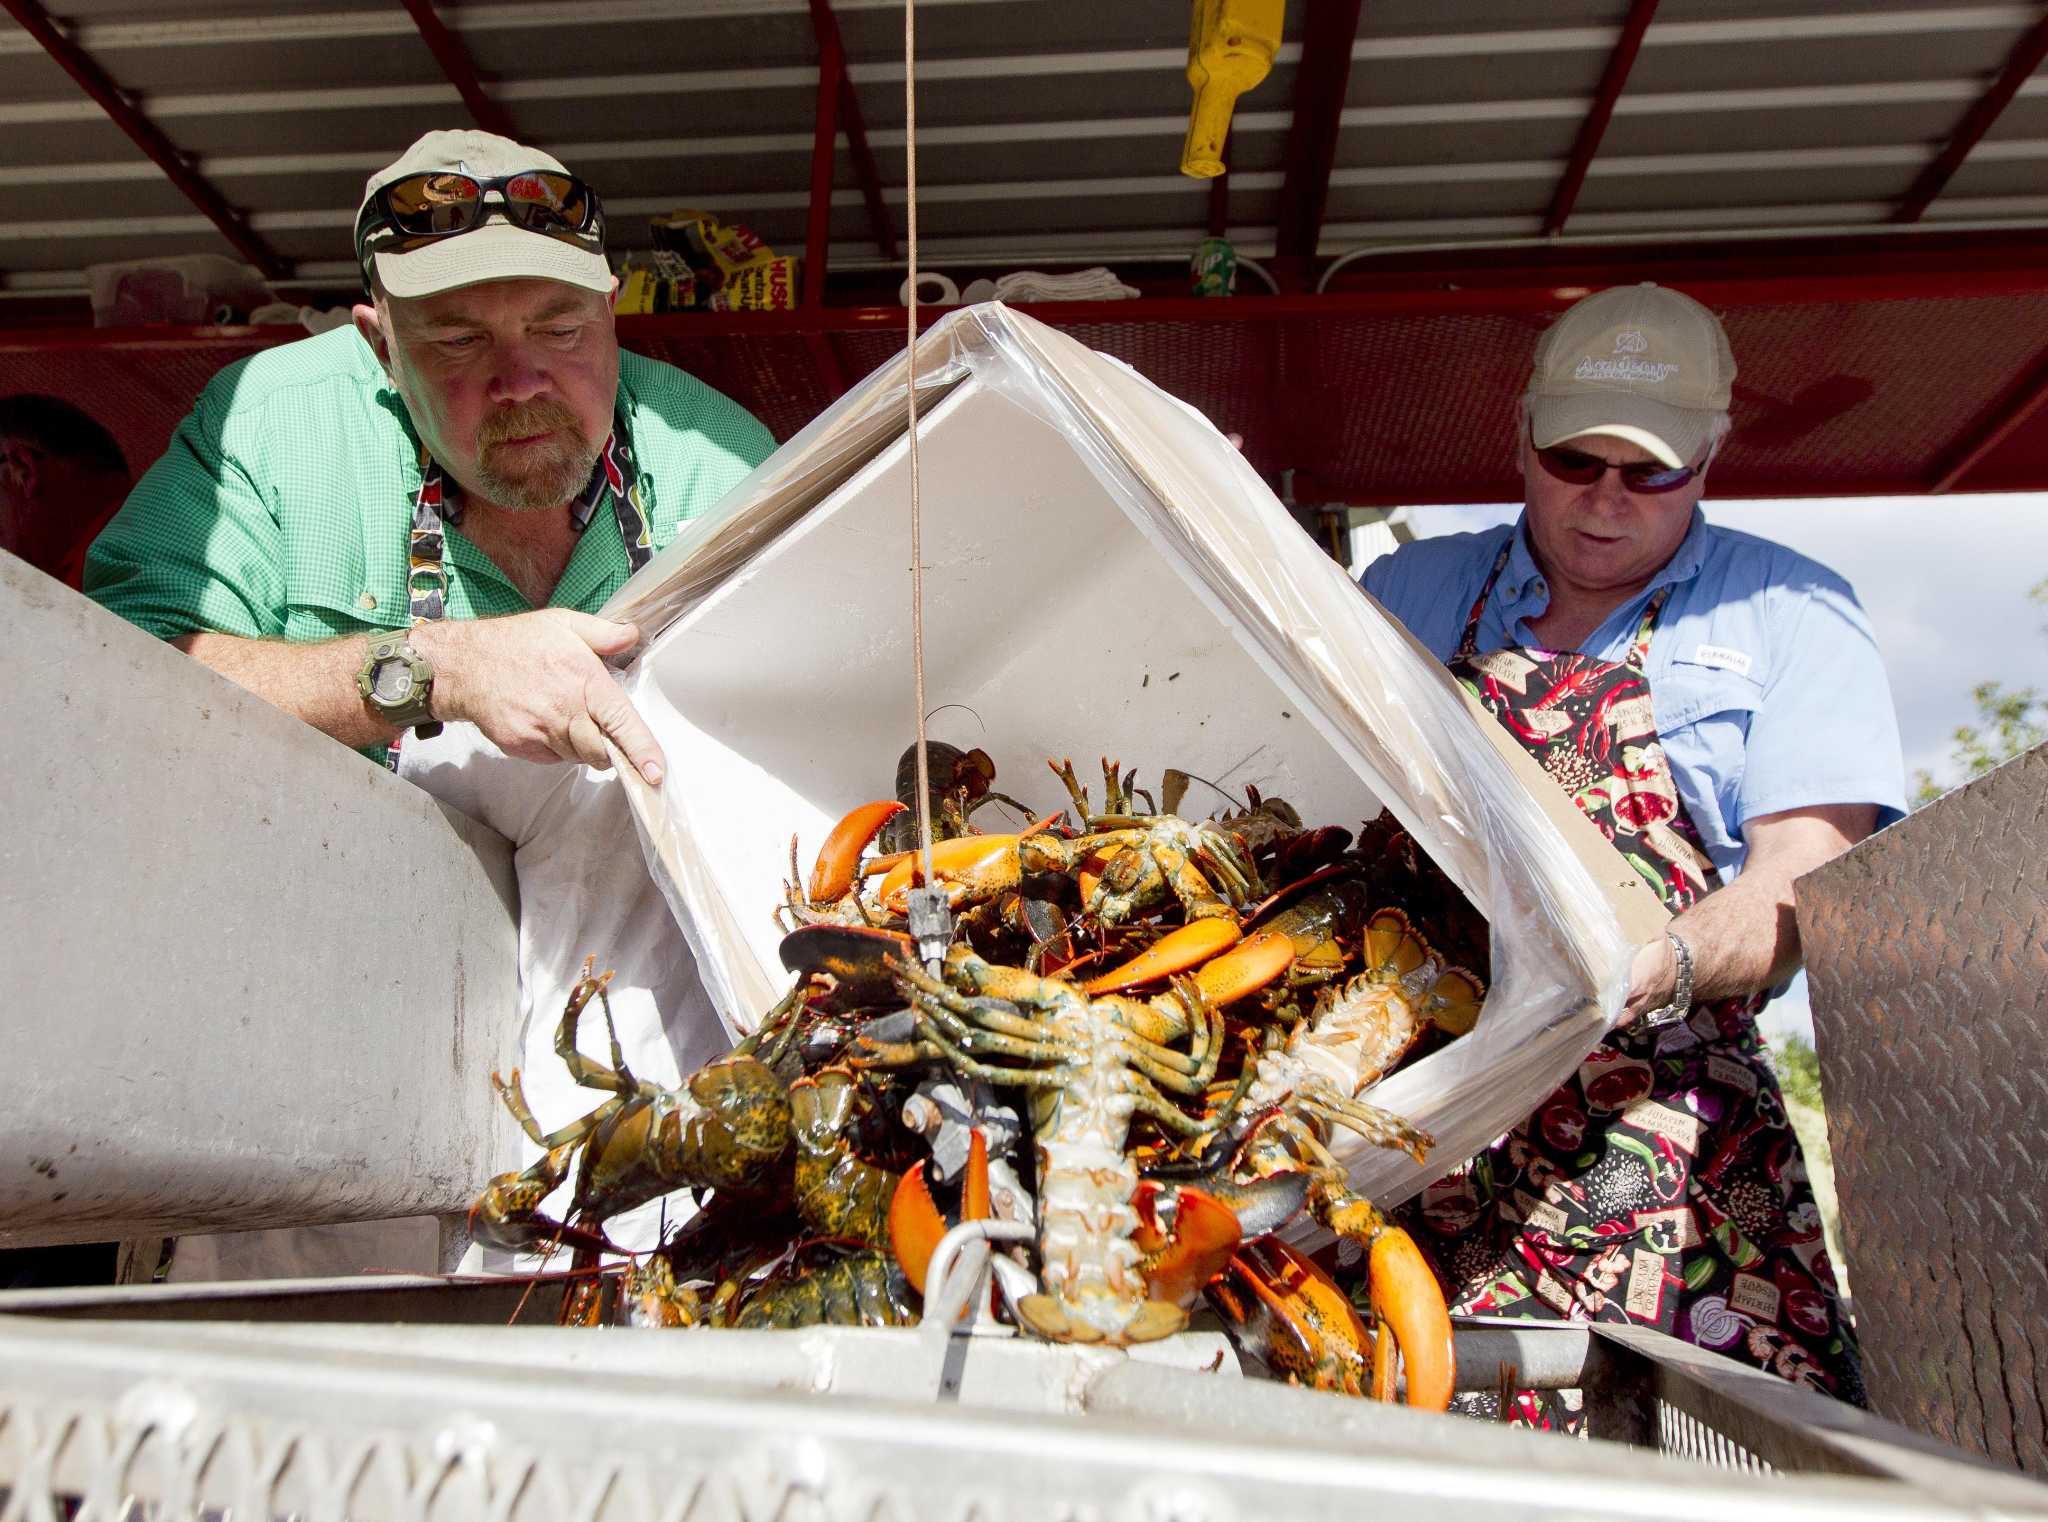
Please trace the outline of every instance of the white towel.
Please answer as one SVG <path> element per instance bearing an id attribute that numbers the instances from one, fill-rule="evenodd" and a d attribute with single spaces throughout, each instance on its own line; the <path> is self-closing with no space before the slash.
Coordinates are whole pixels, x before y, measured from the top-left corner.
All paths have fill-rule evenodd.
<path id="1" fill-rule="evenodd" d="M 1007 274 L 994 282 L 994 299 L 1017 303 L 1130 299 L 1140 296 L 1139 290 L 1122 282 L 1106 267 L 1097 266 L 1063 275 L 1053 275 L 1027 270 Z"/>

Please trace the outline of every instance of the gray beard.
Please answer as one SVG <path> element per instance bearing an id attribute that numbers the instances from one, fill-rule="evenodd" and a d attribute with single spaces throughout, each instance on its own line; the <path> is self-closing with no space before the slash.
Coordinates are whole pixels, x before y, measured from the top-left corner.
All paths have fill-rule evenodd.
<path id="1" fill-rule="evenodd" d="M 501 473 L 490 464 L 488 449 L 479 457 L 476 468 L 478 491 L 491 504 L 513 512 L 543 511 L 561 507 L 582 491 L 595 467 L 599 453 L 598 448 L 564 443 L 529 463 L 517 476 Z"/>

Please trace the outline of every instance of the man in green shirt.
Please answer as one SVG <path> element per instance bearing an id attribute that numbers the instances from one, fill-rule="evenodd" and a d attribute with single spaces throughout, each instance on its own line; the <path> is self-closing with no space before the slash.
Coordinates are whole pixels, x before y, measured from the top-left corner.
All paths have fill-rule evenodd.
<path id="1" fill-rule="evenodd" d="M 584 767 L 526 765 L 562 759 L 604 769 L 612 742 L 652 785 L 661 781 L 662 753 L 604 663 L 639 643 L 640 630 L 592 616 L 690 518 L 708 511 L 774 447 L 766 430 L 736 404 L 679 370 L 618 350 L 598 197 L 549 156 L 482 132 L 433 132 L 368 181 L 355 242 L 371 294 L 352 327 L 271 350 L 220 373 L 89 554 L 85 591 L 117 613 L 504 834 L 512 843 L 522 906 L 520 1009 L 495 1039 L 491 1066 L 522 1065 L 529 1101 L 555 1125 L 591 1107 L 552 1051 L 552 1034 L 583 955 L 595 950 L 618 975 L 609 990 L 618 1037 L 636 1074 L 670 1086 L 728 1045 L 681 931 L 643 865 L 622 787 Z M 402 1225 L 211 1239 L 190 1255 L 201 1277 L 339 1271 L 374 1263 L 431 1269 Z M 659 1204 L 610 1224 L 616 1241 L 653 1246 L 662 1226 Z M 511 1159 L 478 1158 L 477 1185 Z"/>
<path id="2" fill-rule="evenodd" d="M 346 744 L 380 756 L 405 730 L 467 720 L 509 757 L 606 765 L 608 737 L 652 784 L 661 780 L 662 752 L 603 663 L 638 643 L 639 630 L 591 616 L 628 576 L 771 451 L 772 437 L 738 405 L 677 369 L 618 350 L 597 195 L 549 156 L 488 133 L 432 132 L 367 183 L 355 240 L 372 300 L 354 309 L 354 326 L 257 355 L 220 373 L 89 553 L 84 589 L 103 605 Z"/>

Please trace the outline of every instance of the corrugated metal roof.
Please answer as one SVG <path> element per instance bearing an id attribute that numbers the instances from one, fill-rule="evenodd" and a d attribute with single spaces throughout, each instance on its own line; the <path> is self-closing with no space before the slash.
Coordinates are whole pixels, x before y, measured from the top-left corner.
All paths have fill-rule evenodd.
<path id="1" fill-rule="evenodd" d="M 1930 4 L 1899 0 L 1663 0 L 1648 31 L 1566 230 L 1571 236 L 1754 231 L 1883 223 L 2044 12 L 2039 4 Z M 1184 0 L 922 0 L 918 7 L 921 224 L 927 262 L 1184 253 L 1206 230 L 1209 188 L 1176 172 L 1188 101 Z M 803 245 L 818 53 L 805 0 L 509 0 L 438 8 L 523 137 L 555 153 L 605 194 L 620 249 L 645 244 L 648 215 L 687 204 L 724 210 L 788 253 Z M 348 280 L 350 226 L 364 176 L 425 129 L 467 122 L 460 100 L 398 0 L 138 4 L 135 0 L 63 0 L 69 32 L 278 252 L 314 280 Z M 1401 243 L 1479 244 L 1536 235 L 1629 8 L 1625 0 L 1368 0 L 1352 49 L 1320 252 Z M 0 229 L 0 276 L 10 290 L 78 289 L 88 263 L 230 249 L 223 238 L 18 24 L 0 26 L 0 180 L 14 213 Z M 2030 79 L 1926 214 L 1928 224 L 2037 228 L 2048 222 L 2048 80 Z M 1274 73 L 1241 101 L 1231 148 L 1229 232 L 1248 255 L 1272 251 L 1309 2 L 1295 0 Z M 852 76 L 899 222 L 902 167 L 901 7 L 892 0 L 837 0 Z M 878 259 L 843 141 L 832 218 L 834 267 Z"/>
<path id="2" fill-rule="evenodd" d="M 1150 299 L 1035 309 L 1244 434 L 1252 462 L 1308 502 L 1498 501 L 1518 490 L 1505 426 L 1534 333 L 1588 287 L 1648 277 L 1687 287 L 1723 314 L 1740 360 L 1733 438 L 1715 472 L 1718 497 L 2048 487 L 2048 82 L 2029 75 L 2048 45 L 2048 5 L 1790 0 L 1293 0 L 1276 68 L 1237 110 L 1224 222 L 1239 250 L 1331 295 L 1171 300 L 1217 203 L 1211 185 L 1176 172 L 1187 112 L 1185 0 L 918 0 L 919 174 L 923 264 L 947 270 L 1102 260 L 1146 287 Z M 438 6 L 497 110 L 602 190 L 619 252 L 645 244 L 651 214 L 698 205 L 747 222 L 783 253 L 804 252 L 820 52 L 808 0 L 499 0 Z M 71 37 L 309 287 L 353 288 L 349 234 L 363 179 L 423 131 L 471 119 L 402 0 L 68 1 L 62 15 Z M 233 247 L 21 25 L 0 25 L 1 293 L 82 291 L 86 264 Z M 623 318 L 622 342 L 681 365 L 741 400 L 784 438 L 902 344 L 901 313 L 862 307 L 895 289 L 843 136 L 829 218 L 837 302 L 792 312 Z M 231 358 L 292 336 L 293 329 L 44 331 L 51 305 L 1 304 L 0 391 L 44 389 L 95 410 L 139 461 L 153 457 L 207 375 Z M 903 231 L 901 0 L 834 0 L 895 233 Z M 1594 104 L 1622 84 L 1574 199 L 1571 172 Z M 1334 145 L 1320 223 L 1307 152 Z M 1912 226 L 1905 216 L 1967 141 L 1973 146 Z"/>

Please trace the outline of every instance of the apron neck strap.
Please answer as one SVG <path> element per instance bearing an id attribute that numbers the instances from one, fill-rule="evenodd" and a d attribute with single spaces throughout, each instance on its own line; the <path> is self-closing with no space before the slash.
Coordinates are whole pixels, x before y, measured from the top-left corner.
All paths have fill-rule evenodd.
<path id="1" fill-rule="evenodd" d="M 1511 534 L 1509 539 L 1502 545 L 1490 572 L 1469 611 L 1459 645 L 1453 656 L 1453 661 L 1470 661 L 1477 656 L 1477 636 L 1481 615 L 1509 559 L 1513 538 Z"/>
<path id="2" fill-rule="evenodd" d="M 1513 537 L 1501 547 L 1491 570 L 1469 612 L 1453 662 L 1469 661 L 1477 657 L 1477 636 L 1482 613 L 1509 559 Z M 1644 672 L 1656 621 L 1669 596 L 1673 584 L 1667 583 L 1657 590 L 1648 601 L 1624 659 L 1625 663 L 1639 674 Z"/>

